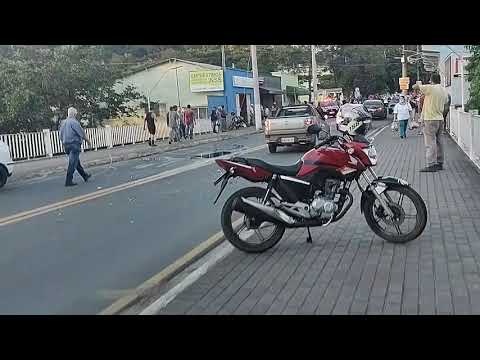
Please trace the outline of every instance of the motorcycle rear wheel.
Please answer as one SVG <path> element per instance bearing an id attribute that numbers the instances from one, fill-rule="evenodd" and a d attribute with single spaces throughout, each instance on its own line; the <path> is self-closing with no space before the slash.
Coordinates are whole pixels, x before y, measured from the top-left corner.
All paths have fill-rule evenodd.
<path id="1" fill-rule="evenodd" d="M 392 211 L 395 215 L 395 219 L 389 219 L 380 205 L 378 200 L 372 195 L 367 198 L 364 209 L 364 215 L 367 223 L 372 230 L 379 236 L 388 242 L 397 243 L 405 243 L 413 240 L 420 236 L 426 227 L 427 219 L 427 210 L 424 202 L 420 195 L 415 190 L 408 186 L 398 185 L 392 185 L 381 195 L 385 199 L 384 194 L 389 195 L 393 202 L 388 202 Z M 401 227 L 407 219 L 415 220 L 414 225 L 410 231 L 403 233 Z M 409 205 L 404 206 L 403 202 L 406 197 L 411 204 L 407 211 L 403 208 Z M 385 224 L 385 229 L 380 226 L 381 222 Z M 415 207 L 416 214 L 410 214 Z M 393 194 L 399 193 L 398 200 Z M 390 232 L 387 231 L 387 227 L 394 229 Z"/>
<path id="2" fill-rule="evenodd" d="M 233 246 L 242 251 L 249 253 L 261 253 L 266 251 L 276 245 L 281 239 L 285 231 L 285 226 L 277 223 L 273 223 L 266 221 L 262 221 L 257 228 L 248 229 L 250 223 L 252 223 L 253 217 L 239 211 L 235 210 L 235 202 L 241 201 L 241 197 L 255 199 L 261 203 L 266 193 L 266 189 L 257 187 L 247 187 L 240 190 L 231 195 L 225 203 L 222 210 L 221 217 L 221 224 L 225 237 Z M 238 228 L 234 229 L 232 224 L 235 220 L 232 219 L 234 212 L 240 215 L 244 219 Z M 267 236 L 262 235 L 261 231 L 267 228 L 273 229 Z M 259 243 L 248 241 L 255 235 L 261 240 Z"/>

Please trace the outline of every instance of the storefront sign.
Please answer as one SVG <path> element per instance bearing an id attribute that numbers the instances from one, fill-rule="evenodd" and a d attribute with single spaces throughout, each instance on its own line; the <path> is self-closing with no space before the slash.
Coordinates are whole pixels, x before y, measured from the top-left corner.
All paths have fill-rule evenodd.
<path id="1" fill-rule="evenodd" d="M 199 92 L 224 91 L 223 70 L 203 70 L 199 71 L 190 71 L 190 92 Z"/>
<path id="2" fill-rule="evenodd" d="M 233 76 L 233 86 L 238 87 L 250 88 L 254 88 L 254 82 L 253 78 L 236 76 Z"/>

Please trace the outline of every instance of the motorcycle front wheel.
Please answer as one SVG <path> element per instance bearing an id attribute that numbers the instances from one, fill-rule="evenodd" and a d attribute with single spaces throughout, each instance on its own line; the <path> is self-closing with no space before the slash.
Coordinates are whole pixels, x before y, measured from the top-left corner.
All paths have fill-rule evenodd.
<path id="1" fill-rule="evenodd" d="M 364 206 L 364 213 L 366 221 L 370 228 L 379 236 L 389 242 L 396 243 L 405 243 L 413 240 L 420 236 L 426 226 L 427 218 L 427 210 L 424 202 L 420 195 L 409 186 L 395 185 L 390 185 L 388 189 L 381 195 L 394 215 L 393 218 L 387 215 L 384 209 L 380 204 L 379 200 L 372 194 L 368 196 Z"/>
<path id="2" fill-rule="evenodd" d="M 270 222 L 258 214 L 254 215 L 250 214 L 244 209 L 242 209 L 242 197 L 251 200 L 262 202 L 266 193 L 266 189 L 255 187 L 247 187 L 236 192 L 228 198 L 223 207 L 221 215 L 221 225 L 225 236 L 228 241 L 239 250 L 250 253 L 261 253 L 275 246 L 281 239 L 285 231 L 285 226 L 278 223 L 274 223 Z M 240 224 L 234 228 L 233 223 L 241 218 Z"/>

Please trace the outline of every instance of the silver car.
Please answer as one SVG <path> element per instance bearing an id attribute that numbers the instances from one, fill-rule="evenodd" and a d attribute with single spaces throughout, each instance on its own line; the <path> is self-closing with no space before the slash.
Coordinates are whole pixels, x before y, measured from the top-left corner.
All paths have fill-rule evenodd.
<path id="1" fill-rule="evenodd" d="M 290 146 L 295 144 L 304 145 L 315 145 L 315 136 L 307 133 L 308 126 L 315 124 L 321 125 L 323 121 L 318 111 L 311 105 L 306 105 L 294 105 L 282 107 L 277 113 L 276 117 L 267 119 L 265 123 L 265 135 L 268 146 L 271 153 L 275 153 L 278 146 Z"/>

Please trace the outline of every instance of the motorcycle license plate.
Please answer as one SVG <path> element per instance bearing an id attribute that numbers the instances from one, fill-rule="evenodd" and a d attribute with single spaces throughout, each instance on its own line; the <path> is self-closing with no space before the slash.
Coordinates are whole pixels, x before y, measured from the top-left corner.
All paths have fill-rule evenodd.
<path id="1" fill-rule="evenodd" d="M 288 138 L 282 138 L 282 143 L 294 143 L 295 139 L 292 137 Z"/>

